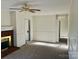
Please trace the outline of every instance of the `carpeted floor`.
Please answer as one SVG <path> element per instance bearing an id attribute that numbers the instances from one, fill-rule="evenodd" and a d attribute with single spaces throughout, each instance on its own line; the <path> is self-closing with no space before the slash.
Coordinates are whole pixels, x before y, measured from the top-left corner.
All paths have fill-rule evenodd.
<path id="1" fill-rule="evenodd" d="M 26 45 L 22 47 L 18 50 L 9 55 L 8 55 L 5 57 L 1 59 L 68 59 L 68 48 L 66 44 L 62 43 L 53 44 L 49 43 L 39 42 L 32 42 L 34 43 L 30 43 L 27 45 L 26 43 Z"/>

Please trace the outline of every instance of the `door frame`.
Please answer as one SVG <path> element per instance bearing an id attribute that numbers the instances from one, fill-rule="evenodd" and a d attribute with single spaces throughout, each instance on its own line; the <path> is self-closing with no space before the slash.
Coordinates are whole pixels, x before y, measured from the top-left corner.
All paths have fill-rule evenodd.
<path id="1" fill-rule="evenodd" d="M 31 28 L 30 24 L 31 26 L 30 19 L 26 18 L 25 17 L 25 22 L 27 19 L 28 24 L 27 27 L 28 25 L 28 30 L 26 32 L 26 28 L 25 30 L 25 34 L 27 32 L 28 34 L 28 40 L 24 39 L 27 41 L 30 41 L 31 39 Z M 24 23 L 26 24 L 26 22 Z M 27 25 L 25 25 L 25 26 L 26 26 Z M 25 37 L 26 37 L 26 36 L 25 35 Z"/>

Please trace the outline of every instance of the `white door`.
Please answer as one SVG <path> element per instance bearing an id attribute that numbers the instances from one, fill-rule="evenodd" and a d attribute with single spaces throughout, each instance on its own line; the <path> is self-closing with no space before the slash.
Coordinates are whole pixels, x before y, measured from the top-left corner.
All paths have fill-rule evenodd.
<path id="1" fill-rule="evenodd" d="M 29 31 L 28 33 L 29 29 L 29 27 L 28 23 L 29 25 L 28 21 L 30 20 L 26 19 L 25 20 L 25 40 L 28 41 L 29 39 Z"/>

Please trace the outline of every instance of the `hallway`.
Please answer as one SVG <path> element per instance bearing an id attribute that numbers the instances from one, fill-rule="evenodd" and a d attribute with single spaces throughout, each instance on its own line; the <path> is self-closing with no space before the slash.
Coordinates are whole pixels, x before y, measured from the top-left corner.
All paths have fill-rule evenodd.
<path id="1" fill-rule="evenodd" d="M 16 51 L 9 55 L 1 59 L 68 59 L 68 46 L 66 44 L 62 43 L 51 43 L 37 42 L 33 42 L 28 44 L 27 44 L 24 46 L 20 48 L 22 49 L 20 49 L 17 51 Z"/>

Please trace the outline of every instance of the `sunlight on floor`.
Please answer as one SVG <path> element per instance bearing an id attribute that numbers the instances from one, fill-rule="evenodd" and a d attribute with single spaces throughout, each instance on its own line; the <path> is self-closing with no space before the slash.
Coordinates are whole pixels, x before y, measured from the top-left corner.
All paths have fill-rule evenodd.
<path id="1" fill-rule="evenodd" d="M 54 44 L 50 43 L 38 42 L 34 42 L 30 44 L 37 45 L 45 46 L 52 47 L 56 47 L 66 49 L 68 49 L 68 46 L 65 44 Z"/>

